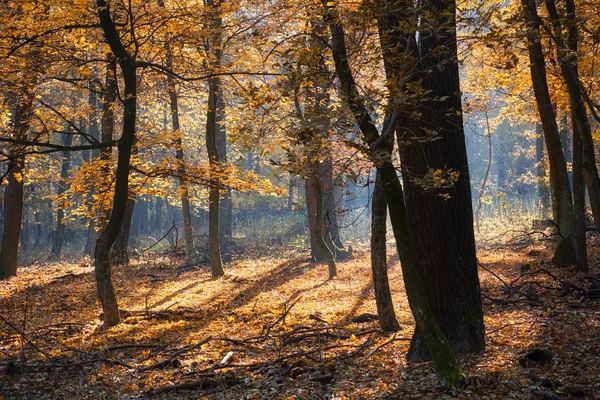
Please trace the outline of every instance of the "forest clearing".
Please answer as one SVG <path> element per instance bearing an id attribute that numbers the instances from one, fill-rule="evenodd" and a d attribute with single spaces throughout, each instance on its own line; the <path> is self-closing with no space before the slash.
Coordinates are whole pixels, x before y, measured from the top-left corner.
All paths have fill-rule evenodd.
<path id="1" fill-rule="evenodd" d="M 115 399 L 168 398 L 253 399 L 600 399 L 600 174 L 598 168 L 600 133 L 600 0 L 0 0 L 0 399 Z"/>

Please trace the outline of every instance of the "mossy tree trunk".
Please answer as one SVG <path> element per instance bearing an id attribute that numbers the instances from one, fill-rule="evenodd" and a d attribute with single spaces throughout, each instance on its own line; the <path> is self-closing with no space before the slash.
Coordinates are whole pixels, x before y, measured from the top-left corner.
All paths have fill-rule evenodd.
<path id="1" fill-rule="evenodd" d="M 331 48 L 339 81 L 340 80 L 343 99 L 354 116 L 355 120 L 363 135 L 363 139 L 371 148 L 372 157 L 377 161 L 377 165 L 385 190 L 393 230 L 400 259 L 409 304 L 417 325 L 422 331 L 424 340 L 431 354 L 437 370 L 443 380 L 452 386 L 458 386 L 465 380 L 459 370 L 452 349 L 441 330 L 435 318 L 425 291 L 425 285 L 418 262 L 414 239 L 410 230 L 405 206 L 403 189 L 395 169 L 391 161 L 391 155 L 388 150 L 394 130 L 396 116 L 392 115 L 384 128 L 381 137 L 358 92 L 347 56 L 343 26 L 338 13 L 336 3 L 330 0 L 323 0 L 324 18 L 331 31 Z"/>

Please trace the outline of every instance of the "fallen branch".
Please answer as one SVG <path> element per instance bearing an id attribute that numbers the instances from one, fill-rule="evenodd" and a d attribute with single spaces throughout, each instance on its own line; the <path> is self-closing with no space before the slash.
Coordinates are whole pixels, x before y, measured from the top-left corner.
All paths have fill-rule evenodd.
<path id="1" fill-rule="evenodd" d="M 209 342 L 213 338 L 210 336 L 197 343 L 192 345 L 186 346 L 170 355 L 167 359 L 148 366 L 142 367 L 138 369 L 138 372 L 143 372 L 151 370 L 165 367 L 172 364 L 176 362 L 177 357 L 181 355 L 194 350 Z"/>

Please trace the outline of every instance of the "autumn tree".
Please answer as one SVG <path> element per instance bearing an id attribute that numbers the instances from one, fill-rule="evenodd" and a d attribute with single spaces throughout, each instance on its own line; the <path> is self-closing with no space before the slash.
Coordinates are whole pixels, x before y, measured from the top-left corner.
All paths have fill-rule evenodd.
<path id="1" fill-rule="evenodd" d="M 451 346 L 440 327 L 427 294 L 422 271 L 418 264 L 418 258 L 416 243 L 409 222 L 404 202 L 404 191 L 392 163 L 389 144 L 395 130 L 397 114 L 393 110 L 380 134 L 370 116 L 358 92 L 350 66 L 346 49 L 344 29 L 335 3 L 323 0 L 324 16 L 331 33 L 331 49 L 344 100 L 354 116 L 355 120 L 363 135 L 364 141 L 370 146 L 372 156 L 377 160 L 376 165 L 385 188 L 392 226 L 401 263 L 404 281 L 411 310 L 433 360 L 440 375 L 447 383 L 453 386 L 459 385 L 464 379 L 458 368 Z"/>
<path id="2" fill-rule="evenodd" d="M 569 265 L 574 263 L 573 230 L 573 207 L 571 191 L 567 172 L 565 158 L 562 147 L 555 113 L 548 86 L 544 54 L 540 40 L 540 20 L 534 0 L 522 0 L 527 29 L 527 37 L 531 78 L 543 130 L 550 163 L 550 178 L 552 194 L 552 205 L 554 220 L 559 232 L 559 237 L 553 260 L 558 265 Z"/>

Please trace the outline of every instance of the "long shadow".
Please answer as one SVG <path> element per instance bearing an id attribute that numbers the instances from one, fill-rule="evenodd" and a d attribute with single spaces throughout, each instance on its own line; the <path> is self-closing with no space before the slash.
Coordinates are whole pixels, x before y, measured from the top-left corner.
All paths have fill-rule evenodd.
<path id="1" fill-rule="evenodd" d="M 324 286 L 330 282 L 329 280 L 326 280 L 320 283 L 319 283 L 307 288 L 301 289 L 296 290 L 295 292 L 291 294 L 285 302 L 287 303 L 291 303 L 291 302 L 299 297 L 304 293 L 317 289 L 323 286 Z"/>
<path id="2" fill-rule="evenodd" d="M 309 257 L 303 259 L 289 260 L 280 264 L 271 270 L 269 274 L 262 277 L 256 281 L 250 286 L 239 292 L 231 299 L 217 303 L 213 311 L 213 315 L 218 311 L 225 311 L 244 306 L 251 302 L 255 297 L 261 293 L 270 291 L 279 287 L 290 281 L 299 277 L 305 273 L 305 268 L 315 266 Z M 205 303 L 212 304 L 218 301 L 221 296 L 216 294 Z"/>
<path id="3" fill-rule="evenodd" d="M 203 283 L 211 281 L 211 279 L 207 279 L 199 281 L 195 281 L 186 286 L 182 288 L 177 290 L 161 299 L 148 306 L 149 309 L 153 309 L 166 303 L 174 298 L 178 295 L 183 293 Z"/>
<path id="4" fill-rule="evenodd" d="M 355 303 L 350 310 L 344 317 L 342 320 L 345 323 L 349 323 L 350 319 L 356 316 L 356 312 L 360 309 L 370 295 L 372 290 L 372 283 L 370 282 L 364 286 L 359 295 Z"/>

